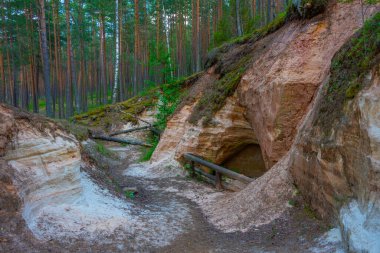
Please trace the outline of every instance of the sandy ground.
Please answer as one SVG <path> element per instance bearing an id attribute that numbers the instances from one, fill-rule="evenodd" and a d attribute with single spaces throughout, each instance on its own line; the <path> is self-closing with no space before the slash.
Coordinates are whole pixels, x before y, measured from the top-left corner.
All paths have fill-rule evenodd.
<path id="1" fill-rule="evenodd" d="M 296 200 L 299 204 L 295 207 L 290 207 L 277 219 L 269 224 L 253 228 L 245 232 L 226 232 L 212 225 L 206 214 L 208 205 L 218 198 L 228 198 L 232 193 L 225 191 L 218 191 L 205 182 L 198 181 L 183 175 L 183 171 L 177 171 L 174 163 L 164 168 L 146 163 L 140 163 L 134 164 L 130 159 L 121 166 L 116 166 L 111 169 L 111 176 L 122 186 L 137 187 L 139 193 L 132 202 L 142 206 L 155 204 L 159 206 L 164 205 L 173 201 L 179 203 L 189 210 L 191 217 L 190 221 L 185 221 L 180 226 L 184 231 L 170 245 L 152 250 L 156 252 L 314 252 L 318 253 L 331 252 L 344 252 L 340 240 L 340 233 L 338 229 L 328 230 L 328 225 L 312 217 L 305 211 L 300 199 Z"/>
<path id="2" fill-rule="evenodd" d="M 319 253 L 342 252 L 338 231 L 334 229 L 328 232 L 327 225 L 320 221 L 308 216 L 301 204 L 288 209 L 277 219 L 269 224 L 253 228 L 245 232 L 225 232 L 212 225 L 205 214 L 203 206 L 211 203 L 213 199 L 227 196 L 232 193 L 217 191 L 210 185 L 187 177 L 180 171 L 173 167 L 169 172 L 165 169 L 151 166 L 147 163 L 133 164 L 138 157 L 139 147 L 110 147 L 120 154 L 121 162 L 112 164 L 107 173 L 96 168 L 87 169 L 83 174 L 86 194 L 90 196 L 87 200 L 94 203 L 74 205 L 72 209 L 85 210 L 95 217 L 103 213 L 102 226 L 107 226 L 104 217 L 108 216 L 112 226 L 91 233 L 91 228 L 97 224 L 91 217 L 79 217 L 73 212 L 57 221 L 45 218 L 58 216 L 54 207 L 45 209 L 46 215 L 40 219 L 51 221 L 50 226 L 41 227 L 40 234 L 30 230 L 23 219 L 21 209 L 16 213 L 11 214 L 0 211 L 0 252 L 190 252 L 314 252 Z M 137 187 L 138 195 L 133 198 L 125 198 L 114 188 L 126 187 Z M 114 226 L 114 222 L 120 222 L 120 226 Z M 107 203 L 113 203 L 107 209 Z M 66 226 L 72 229 L 62 229 Z"/>

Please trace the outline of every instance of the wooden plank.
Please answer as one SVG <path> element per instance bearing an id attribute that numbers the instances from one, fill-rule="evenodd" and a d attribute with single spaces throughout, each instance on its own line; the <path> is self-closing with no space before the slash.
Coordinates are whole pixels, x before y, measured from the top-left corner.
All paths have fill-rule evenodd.
<path id="1" fill-rule="evenodd" d="M 195 172 L 199 174 L 206 179 L 204 180 L 211 184 L 215 185 L 215 176 L 205 172 L 199 168 L 195 167 L 194 170 Z M 241 188 L 239 188 L 228 183 L 222 181 L 221 184 L 223 188 L 231 191 L 239 191 L 243 189 Z"/>
<path id="2" fill-rule="evenodd" d="M 253 179 L 248 177 L 230 170 L 220 166 L 204 160 L 203 159 L 188 153 L 183 156 L 187 159 L 190 160 L 214 170 L 220 173 L 233 179 L 241 181 L 245 183 L 249 183 L 255 180 Z"/>
<path id="3" fill-rule="evenodd" d="M 216 178 L 215 182 L 215 186 L 218 190 L 222 190 L 223 189 L 222 182 L 222 174 L 220 172 L 216 171 L 215 180 Z"/>
<path id="4" fill-rule="evenodd" d="M 190 165 L 191 177 L 194 177 L 195 175 L 195 162 L 194 161 L 190 161 Z"/>

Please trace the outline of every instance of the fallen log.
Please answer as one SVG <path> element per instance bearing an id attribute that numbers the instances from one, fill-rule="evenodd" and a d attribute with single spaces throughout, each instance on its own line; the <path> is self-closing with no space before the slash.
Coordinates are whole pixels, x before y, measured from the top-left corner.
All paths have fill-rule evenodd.
<path id="1" fill-rule="evenodd" d="M 148 147 L 152 147 L 152 145 L 148 144 L 138 140 L 130 139 L 121 139 L 112 137 L 102 136 L 93 136 L 90 138 L 95 139 L 107 141 L 119 143 L 124 144 L 136 145 Z"/>
<path id="2" fill-rule="evenodd" d="M 161 135 L 161 131 L 153 126 L 151 123 L 142 119 L 137 116 L 127 112 L 121 111 L 123 113 L 132 117 L 133 117 L 138 120 L 142 122 L 147 124 L 150 128 L 151 131 L 159 136 Z"/>
<path id="3" fill-rule="evenodd" d="M 138 131 L 147 130 L 147 129 L 150 130 L 150 126 L 144 126 L 142 127 L 141 127 L 130 129 L 119 131 L 112 133 L 109 134 L 109 136 L 115 136 L 123 134 L 125 134 Z"/>

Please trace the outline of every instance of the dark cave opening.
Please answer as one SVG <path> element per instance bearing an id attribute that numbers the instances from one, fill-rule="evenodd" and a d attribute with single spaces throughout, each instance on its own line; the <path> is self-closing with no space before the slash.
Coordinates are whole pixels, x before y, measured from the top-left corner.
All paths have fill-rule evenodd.
<path id="1" fill-rule="evenodd" d="M 237 150 L 237 152 L 232 155 L 222 163 L 222 166 L 228 168 L 241 174 L 245 175 L 249 177 L 256 178 L 261 176 L 267 171 L 265 165 L 264 159 L 263 159 L 261 147 L 257 144 L 248 144 Z"/>

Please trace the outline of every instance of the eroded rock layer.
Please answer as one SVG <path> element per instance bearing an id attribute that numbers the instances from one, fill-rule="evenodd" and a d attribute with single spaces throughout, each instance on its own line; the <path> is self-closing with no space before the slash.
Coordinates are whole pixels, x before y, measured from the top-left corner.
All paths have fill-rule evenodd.
<path id="1" fill-rule="evenodd" d="M 74 136 L 64 131 L 53 122 L 45 118 L 33 115 L 0 105 L 0 116 L 6 117 L 8 124 L 1 124 L 2 131 L 4 156 L 0 158 L 1 169 L 0 174 L 0 200 L 1 208 L 8 212 L 10 217 L 15 216 L 20 212 L 28 228 L 39 241 L 54 241 L 66 243 L 73 240 L 89 243 L 106 243 L 110 241 L 114 244 L 126 245 L 130 249 L 161 247 L 167 245 L 183 231 L 183 226 L 189 219 L 189 210 L 185 205 L 174 200 L 162 207 L 151 207 L 147 205 L 145 209 L 128 202 L 112 194 L 107 190 L 100 187 L 92 180 L 90 176 L 80 169 L 84 166 L 90 166 L 82 162 L 79 143 Z M 133 242 L 125 242 L 125 238 L 133 238 Z"/>
<path id="2" fill-rule="evenodd" d="M 328 136 L 323 128 L 316 123 L 319 109 L 317 104 L 313 114 L 300 131 L 301 135 L 296 142 L 292 155 L 291 169 L 293 177 L 306 199 L 323 218 L 339 217 L 344 237 L 350 249 L 354 252 L 377 252 L 380 248 L 377 238 L 380 234 L 379 226 L 380 218 L 380 155 L 379 151 L 380 143 L 379 133 L 380 125 L 379 117 L 380 113 L 380 76 L 380 64 L 366 77 L 365 82 L 369 83 L 368 88 L 360 93 L 356 99 L 347 103 L 341 116 L 333 126 Z"/>
<path id="3" fill-rule="evenodd" d="M 359 3 L 353 4 L 339 4 L 333 5 L 323 14 L 303 23 L 293 23 L 278 31 L 270 45 L 270 49 L 257 60 L 243 78 L 242 82 L 238 89 L 239 101 L 247 110 L 247 117 L 255 132 L 263 151 L 263 155 L 268 167 L 272 166 L 288 152 L 292 144 L 301 120 L 306 113 L 317 89 L 328 76 L 332 57 L 342 46 L 363 24 L 359 14 L 360 10 Z M 265 47 L 268 43 L 264 40 L 255 47 Z"/>
<path id="4" fill-rule="evenodd" d="M 162 137 L 162 140 L 159 144 L 153 156 L 153 161 L 157 161 L 168 157 L 180 159 L 184 153 L 192 153 L 198 155 L 216 162 L 221 163 L 241 148 L 249 144 L 257 144 L 257 140 L 253 131 L 247 120 L 244 117 L 245 109 L 239 105 L 236 96 L 231 96 L 226 104 L 213 118 L 212 125 L 205 127 L 199 125 L 195 126 L 188 122 L 188 118 L 195 103 L 182 107 L 172 118 L 168 123 L 167 129 Z"/>

